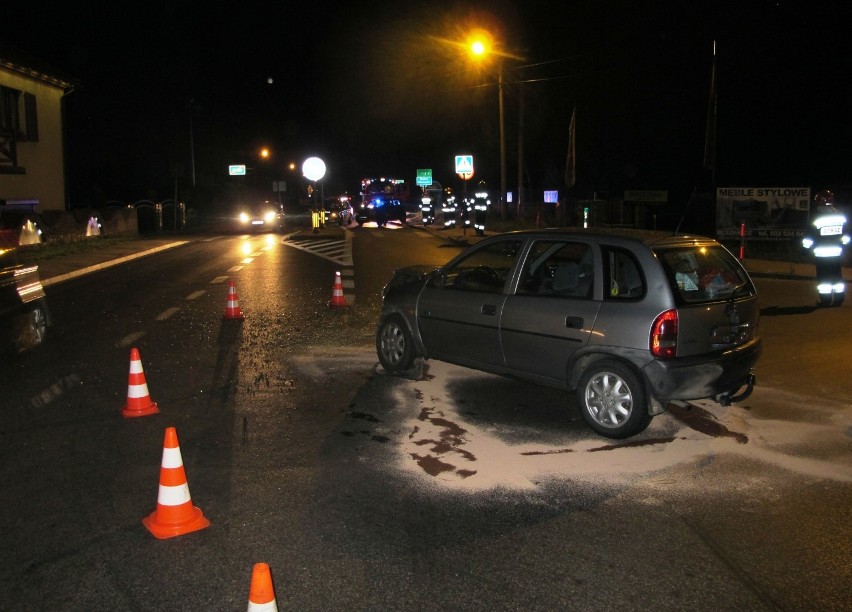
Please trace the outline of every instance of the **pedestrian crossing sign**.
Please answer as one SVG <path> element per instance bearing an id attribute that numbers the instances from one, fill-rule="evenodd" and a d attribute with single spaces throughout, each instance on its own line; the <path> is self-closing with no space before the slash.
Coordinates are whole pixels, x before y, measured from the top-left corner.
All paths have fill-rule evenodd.
<path id="1" fill-rule="evenodd" d="M 456 155 L 455 158 L 455 172 L 458 174 L 473 174 L 473 155 Z"/>

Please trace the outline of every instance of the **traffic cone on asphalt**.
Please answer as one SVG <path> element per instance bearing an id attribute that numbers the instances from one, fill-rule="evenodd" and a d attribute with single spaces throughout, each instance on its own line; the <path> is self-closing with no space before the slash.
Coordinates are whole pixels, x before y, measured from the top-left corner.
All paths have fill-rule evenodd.
<path id="1" fill-rule="evenodd" d="M 247 612 L 277 612 L 278 609 L 275 596 L 269 565 L 266 563 L 256 563 L 253 568 L 252 574 Z"/>
<path id="2" fill-rule="evenodd" d="M 337 271 L 335 273 L 335 281 L 334 281 L 332 297 L 328 307 L 335 308 L 343 308 L 348 307 L 348 305 L 343 294 L 343 290 L 341 276 L 341 272 Z"/>
<path id="3" fill-rule="evenodd" d="M 158 405 L 151 401 L 138 349 L 132 348 L 130 354 L 130 365 L 129 369 L 127 403 L 122 411 L 122 415 L 126 418 L 139 417 L 159 413 Z"/>
<path id="4" fill-rule="evenodd" d="M 159 540 L 178 536 L 209 527 L 210 523 L 199 508 L 193 506 L 189 490 L 175 428 L 169 426 L 165 431 L 157 505 L 157 509 L 148 516 L 142 519 L 142 523 Z"/>
<path id="5" fill-rule="evenodd" d="M 244 316 L 239 306 L 238 296 L 236 290 L 235 281 L 231 280 L 229 284 L 228 294 L 226 308 L 223 318 L 226 319 L 236 319 L 243 320 Z"/>

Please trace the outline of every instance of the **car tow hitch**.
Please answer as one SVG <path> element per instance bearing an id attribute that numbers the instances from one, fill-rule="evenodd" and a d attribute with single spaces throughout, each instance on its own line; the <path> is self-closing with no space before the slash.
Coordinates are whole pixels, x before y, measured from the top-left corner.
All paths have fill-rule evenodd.
<path id="1" fill-rule="evenodd" d="M 753 373 L 749 373 L 747 379 L 745 388 L 742 393 L 733 396 L 728 392 L 717 395 L 714 399 L 722 406 L 726 407 L 731 405 L 731 403 L 740 401 L 748 397 L 752 392 L 756 381 L 756 377 Z"/>

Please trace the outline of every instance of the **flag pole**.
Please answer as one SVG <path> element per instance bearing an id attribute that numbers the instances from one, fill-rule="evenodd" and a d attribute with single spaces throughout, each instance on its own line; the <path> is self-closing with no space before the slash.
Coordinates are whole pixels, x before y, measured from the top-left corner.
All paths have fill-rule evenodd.
<path id="1" fill-rule="evenodd" d="M 705 143 L 704 158 L 704 168 L 710 170 L 711 185 L 711 189 L 715 190 L 716 156 L 717 107 L 716 59 L 716 42 L 714 39 L 713 44 L 713 59 L 711 75 L 710 93 L 709 97 Z"/>

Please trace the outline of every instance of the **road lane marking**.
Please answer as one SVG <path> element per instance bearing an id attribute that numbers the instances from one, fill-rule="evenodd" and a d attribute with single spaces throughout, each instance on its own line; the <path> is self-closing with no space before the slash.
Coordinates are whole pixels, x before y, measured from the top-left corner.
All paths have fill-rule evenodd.
<path id="1" fill-rule="evenodd" d="M 155 320 L 160 321 L 165 320 L 169 318 L 180 310 L 180 309 L 176 307 L 172 307 L 165 310 L 155 317 Z"/>
<path id="2" fill-rule="evenodd" d="M 198 290 L 186 296 L 185 300 L 194 300 L 200 297 L 206 293 L 206 290 Z"/>
<path id="3" fill-rule="evenodd" d="M 252 257 L 248 257 L 239 262 L 242 264 L 247 264 L 245 265 L 252 263 L 253 259 Z"/>
<path id="4" fill-rule="evenodd" d="M 351 245 L 348 235 L 346 240 L 340 239 L 334 239 L 330 240 L 309 238 L 297 239 L 289 239 L 283 242 L 284 245 L 304 251 L 325 259 L 342 266 L 349 266 L 353 265 Z"/>
<path id="5" fill-rule="evenodd" d="M 105 262 L 46 279 L 42 279 L 41 283 L 44 287 L 56 284 L 103 269 L 118 265 L 137 258 L 156 253 L 186 244 L 190 241 L 177 241 L 137 253 L 121 257 Z"/>
<path id="6" fill-rule="evenodd" d="M 117 342 L 116 345 L 117 348 L 124 348 L 134 343 L 139 339 L 144 336 L 146 332 L 141 331 L 129 334 Z"/>
<path id="7" fill-rule="evenodd" d="M 231 272 L 231 273 L 240 271 L 241 270 L 243 266 L 234 266 L 227 270 L 229 271 L 227 272 Z"/>
<path id="8" fill-rule="evenodd" d="M 210 284 L 215 284 L 222 283 L 228 280 L 230 278 L 227 276 L 219 276 L 210 281 Z"/>

